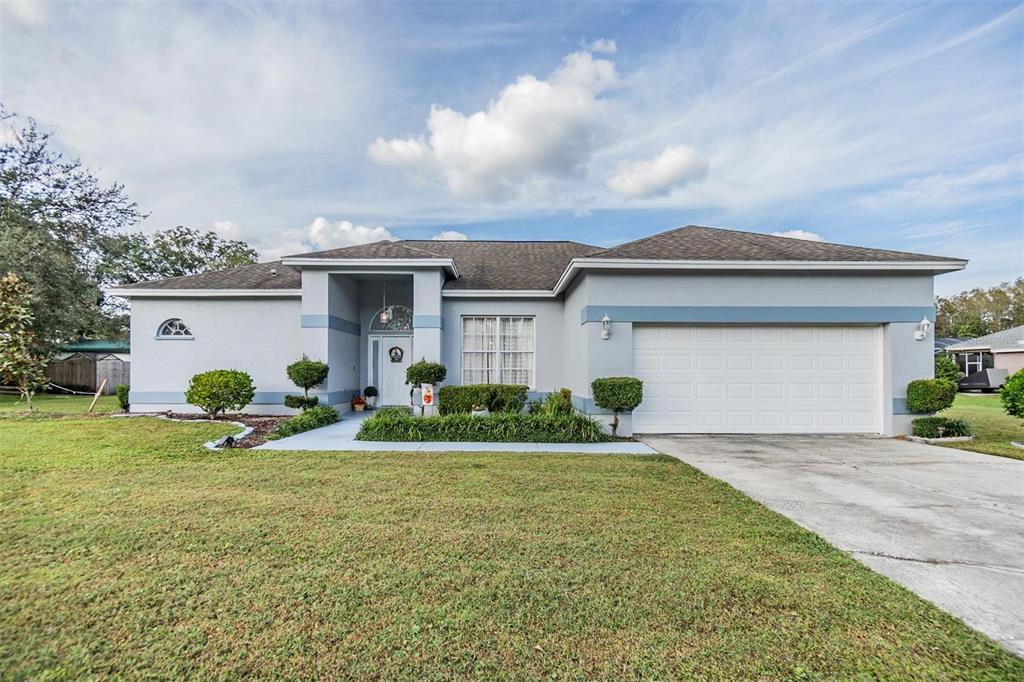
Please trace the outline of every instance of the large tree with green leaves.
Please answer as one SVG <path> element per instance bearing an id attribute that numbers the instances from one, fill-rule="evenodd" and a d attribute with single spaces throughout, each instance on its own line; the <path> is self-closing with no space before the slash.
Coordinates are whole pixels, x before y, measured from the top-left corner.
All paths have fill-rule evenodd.
<path id="1" fill-rule="evenodd" d="M 1015 281 L 1002 283 L 986 289 L 976 288 L 947 298 L 936 297 L 936 335 L 972 338 L 1015 326 L 1024 324 L 1024 277 L 1018 277 Z"/>
<path id="2" fill-rule="evenodd" d="M 212 231 L 204 232 L 180 226 L 147 235 L 138 233 L 116 234 L 103 239 L 103 252 L 97 267 L 97 273 L 103 285 L 125 285 L 143 281 L 198 274 L 203 272 L 257 263 L 258 253 L 243 241 L 223 239 Z"/>
<path id="3" fill-rule="evenodd" d="M 29 410 L 33 409 L 31 397 L 48 383 L 45 373 L 46 361 L 44 356 L 39 350 L 39 340 L 33 330 L 32 299 L 30 289 L 26 282 L 13 273 L 9 273 L 0 279 L 0 378 L 17 387 Z"/>

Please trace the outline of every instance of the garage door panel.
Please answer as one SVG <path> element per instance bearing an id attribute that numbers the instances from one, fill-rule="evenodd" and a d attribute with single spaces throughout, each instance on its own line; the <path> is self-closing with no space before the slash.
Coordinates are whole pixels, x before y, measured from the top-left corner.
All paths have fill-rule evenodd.
<path id="1" fill-rule="evenodd" d="M 633 429 L 638 432 L 879 432 L 879 336 L 877 327 L 733 326 L 634 325 L 635 372 L 645 383 L 645 401 L 633 415 Z"/>

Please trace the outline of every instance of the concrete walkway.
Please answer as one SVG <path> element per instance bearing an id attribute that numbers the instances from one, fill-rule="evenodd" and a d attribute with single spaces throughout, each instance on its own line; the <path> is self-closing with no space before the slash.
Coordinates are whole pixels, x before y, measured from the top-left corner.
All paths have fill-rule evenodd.
<path id="1" fill-rule="evenodd" d="M 612 454 L 658 454 L 654 449 L 640 442 L 622 442 L 583 444 L 551 443 L 442 442 L 391 442 L 354 440 L 362 421 L 373 413 L 346 413 L 339 422 L 324 427 L 260 445 L 252 449 L 274 450 L 438 452 L 534 452 Z"/>
<path id="2" fill-rule="evenodd" d="M 650 445 L 728 483 L 822 537 L 876 571 L 887 576 L 968 623 L 1016 653 L 1024 655 L 1024 461 L 986 455 L 897 440 L 861 437 L 743 436 L 652 436 L 642 439 Z"/>

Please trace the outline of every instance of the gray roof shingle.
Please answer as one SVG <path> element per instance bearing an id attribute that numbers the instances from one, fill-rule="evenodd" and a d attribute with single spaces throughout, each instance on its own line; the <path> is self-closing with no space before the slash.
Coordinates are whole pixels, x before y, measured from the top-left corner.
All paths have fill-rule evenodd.
<path id="1" fill-rule="evenodd" d="M 141 289 L 193 289 L 197 290 L 208 289 L 301 289 L 301 273 L 297 268 L 282 265 L 281 260 L 208 272 L 196 275 L 176 277 L 128 285 L 124 288 Z"/>
<path id="2" fill-rule="evenodd" d="M 954 352 L 965 350 L 984 349 L 995 351 L 1019 351 L 1024 352 L 1024 325 L 1023 325 L 991 333 L 987 335 L 966 340 L 947 346 L 944 350 Z"/>

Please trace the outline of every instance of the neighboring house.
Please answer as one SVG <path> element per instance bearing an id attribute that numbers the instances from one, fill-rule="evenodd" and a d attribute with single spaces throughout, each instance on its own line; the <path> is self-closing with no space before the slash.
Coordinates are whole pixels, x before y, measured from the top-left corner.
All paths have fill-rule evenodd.
<path id="1" fill-rule="evenodd" d="M 318 393 L 322 401 L 346 409 L 349 399 L 369 383 L 380 388 L 380 404 L 409 403 L 404 368 L 421 357 L 446 364 L 449 383 L 526 383 L 537 395 L 568 386 L 580 411 L 600 415 L 592 400 L 590 382 L 601 376 L 636 375 L 645 381 L 645 401 L 632 416 L 634 432 L 858 432 L 896 434 L 910 430 L 904 394 L 909 380 L 933 376 L 933 276 L 965 268 L 965 260 L 831 244 L 691 225 L 607 249 L 567 241 L 388 241 L 286 257 L 280 261 L 135 285 L 110 292 L 132 299 L 132 411 L 182 410 L 187 382 L 194 373 L 215 368 L 238 368 L 252 374 L 258 391 L 249 411 L 285 413 L 282 397 L 297 390 L 285 376 L 285 366 L 303 355 L 329 362 L 331 375 Z"/>
<path id="2" fill-rule="evenodd" d="M 948 347 L 954 344 L 959 343 L 965 339 L 949 337 L 936 337 L 934 341 L 934 354 L 939 355 L 948 352 Z"/>
<path id="3" fill-rule="evenodd" d="M 1024 368 L 1024 325 L 1022 325 L 979 337 L 962 341 L 947 347 L 947 352 L 954 353 L 959 369 L 969 376 L 985 369 L 1003 370 L 993 375 L 999 377 L 990 388 L 998 388 L 1007 375 L 1011 375 Z"/>
<path id="4" fill-rule="evenodd" d="M 84 340 L 63 346 L 46 368 L 46 375 L 50 382 L 65 388 L 94 391 L 104 384 L 103 394 L 107 395 L 115 393 L 117 384 L 129 383 L 130 367 L 130 346 L 128 341 L 110 340 Z"/>

